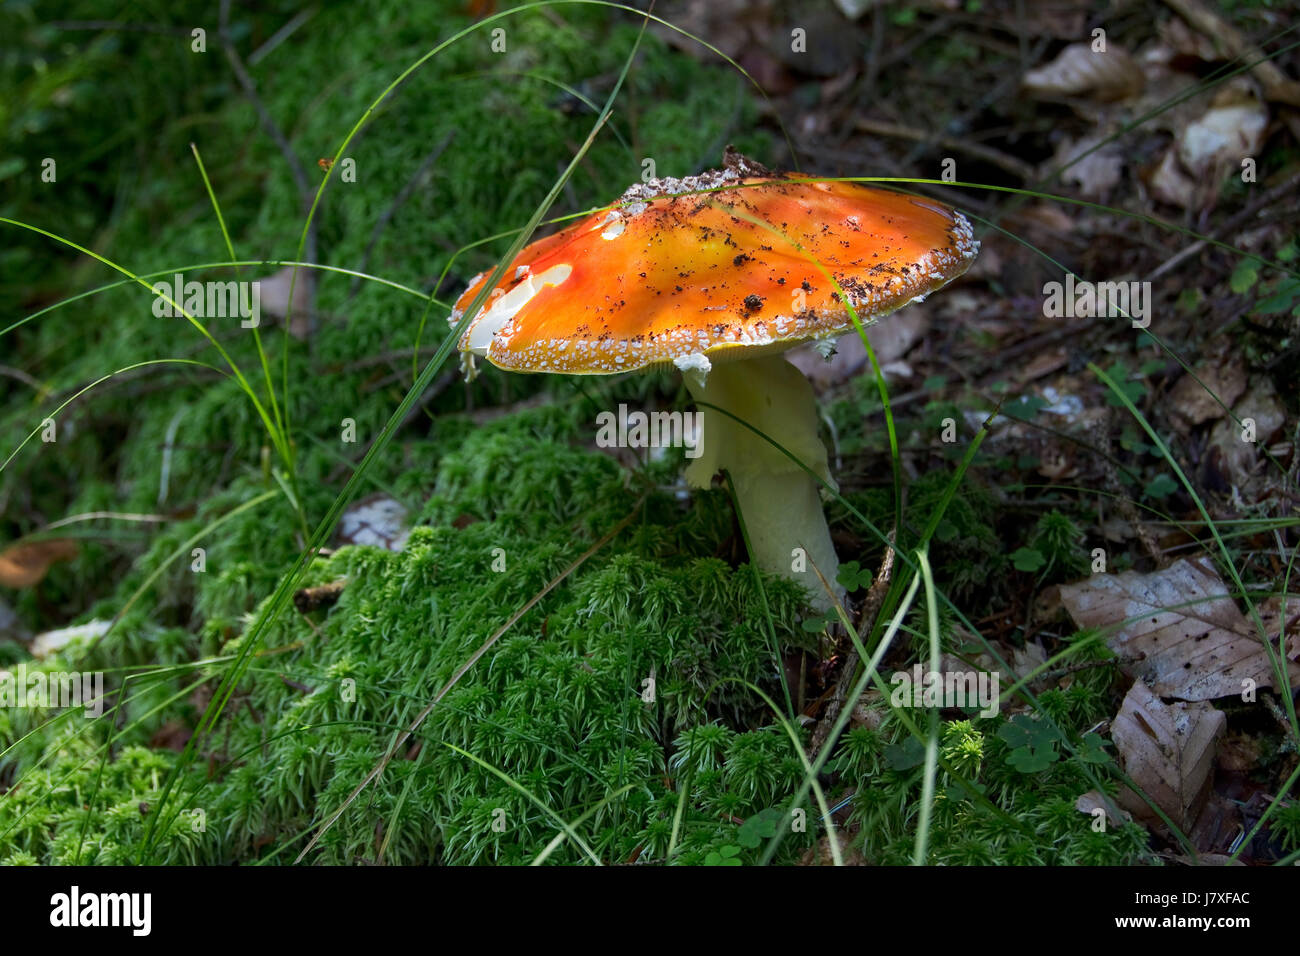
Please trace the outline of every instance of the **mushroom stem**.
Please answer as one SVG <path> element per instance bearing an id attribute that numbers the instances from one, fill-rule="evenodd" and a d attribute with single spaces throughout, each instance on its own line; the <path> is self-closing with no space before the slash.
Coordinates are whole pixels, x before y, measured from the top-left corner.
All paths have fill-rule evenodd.
<path id="1" fill-rule="evenodd" d="M 836 582 L 838 563 L 822 507 L 818 484 L 808 473 L 767 440 L 731 418 L 703 407 L 701 454 L 685 471 L 692 487 L 708 487 L 715 472 L 725 468 L 729 473 L 750 540 L 751 558 L 759 567 L 800 583 L 810 592 L 810 604 L 819 611 L 829 610 L 833 603 L 817 576 L 814 565 L 839 596 L 843 593 Z M 715 363 L 703 378 L 692 369 L 684 375 L 693 398 L 722 408 L 772 439 L 835 487 L 828 470 L 826 449 L 819 438 L 815 397 L 807 379 L 778 353 L 750 359 Z"/>

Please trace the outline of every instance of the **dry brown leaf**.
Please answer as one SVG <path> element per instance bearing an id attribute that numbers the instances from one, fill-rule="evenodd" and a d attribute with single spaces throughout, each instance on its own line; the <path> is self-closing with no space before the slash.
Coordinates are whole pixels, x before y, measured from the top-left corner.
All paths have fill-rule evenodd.
<path id="1" fill-rule="evenodd" d="M 1135 681 L 1112 724 L 1112 737 L 1126 772 L 1148 797 L 1185 831 L 1194 823 L 1208 794 L 1217 738 L 1226 726 L 1226 716 L 1207 702 L 1165 704 L 1142 681 Z M 1117 802 L 1140 819 L 1153 822 L 1159 819 L 1136 793 L 1125 788 L 1117 797 Z"/>
<path id="2" fill-rule="evenodd" d="M 1207 108 L 1192 99 L 1160 115 L 1159 127 L 1172 134 L 1175 141 L 1164 152 L 1159 161 L 1142 171 L 1142 178 L 1153 195 L 1160 201 L 1190 209 L 1205 210 L 1214 206 L 1225 175 L 1234 170 L 1239 171 L 1244 158 L 1257 157 L 1263 145 L 1269 122 L 1268 108 L 1254 96 L 1245 80 L 1227 83 Z M 1162 81 L 1161 93 L 1167 88 L 1173 98 L 1177 99 L 1176 84 L 1183 81 L 1184 75 L 1179 73 L 1176 80 Z M 1133 109 L 1141 110 L 1149 104 L 1145 96 Z"/>
<path id="3" fill-rule="evenodd" d="M 1041 668 L 1047 662 L 1046 654 L 1042 647 L 1033 643 L 1027 643 L 1024 648 L 1011 647 L 1011 663 L 1016 679 L 1023 679 Z"/>
<path id="4" fill-rule="evenodd" d="M 866 370 L 868 365 L 867 352 L 855 330 L 836 339 L 834 353 L 828 361 L 811 345 L 797 347 L 787 354 L 787 359 L 807 376 L 819 390 L 844 383 Z M 889 321 L 867 326 L 866 332 L 878 362 L 884 367 L 899 361 L 929 330 L 930 324 L 924 308 L 907 308 L 890 317 Z"/>
<path id="5" fill-rule="evenodd" d="M 1258 612 L 1267 632 L 1272 638 L 1275 645 L 1282 628 L 1282 618 L 1283 604 L 1281 596 L 1274 596 L 1257 605 Z M 1300 602 L 1292 596 L 1286 603 L 1286 634 L 1289 642 L 1300 635 Z"/>
<path id="6" fill-rule="evenodd" d="M 1245 773 L 1255 769 L 1259 765 L 1261 744 L 1260 740 L 1245 733 L 1238 732 L 1225 738 L 1219 747 L 1218 764 L 1224 771 Z"/>
<path id="7" fill-rule="evenodd" d="M 1239 168 L 1242 160 L 1248 157 L 1257 157 L 1263 143 L 1269 120 L 1268 109 L 1256 100 L 1248 99 L 1214 106 L 1182 131 L 1177 143 L 1178 157 L 1184 167 L 1195 177 L 1208 177 L 1219 180 L 1229 168 Z"/>
<path id="8" fill-rule="evenodd" d="M 992 647 L 1009 668 L 1004 670 L 990 653 L 983 651 L 973 658 L 972 663 L 981 670 L 997 676 L 999 693 L 1005 694 L 1009 688 L 1038 671 L 1046 661 L 1045 653 L 1040 646 L 1034 643 L 1027 643 L 1023 649 L 1001 640 L 992 642 Z M 943 655 L 944 672 L 970 670 L 969 665 L 954 657 Z M 1046 687 L 1045 673 L 1039 672 L 1029 684 L 1032 689 L 1041 690 Z M 1015 711 L 1021 709 L 1021 701 L 1016 698 L 1005 700 L 1002 706 Z"/>
<path id="9" fill-rule="evenodd" d="M 1156 23 L 1157 34 L 1168 48 L 1171 57 L 1175 55 L 1184 58 L 1190 58 L 1206 63 L 1220 60 L 1220 55 L 1209 38 L 1191 29 L 1181 18 L 1169 18 Z"/>
<path id="10" fill-rule="evenodd" d="M 1088 231 L 1077 216 L 1072 216 L 1057 205 L 1040 203 L 1027 206 L 1017 212 L 1017 218 L 1023 221 L 1027 229 L 1037 227 L 1060 238 Z M 944 298 L 952 299 L 950 294 Z"/>
<path id="11" fill-rule="evenodd" d="M 849 840 L 823 835 L 816 846 L 805 851 L 797 865 L 804 866 L 831 866 L 834 862 L 830 840 L 837 839 L 843 865 L 848 866 L 863 866 L 867 865 L 866 861 L 859 850 L 847 845 Z"/>
<path id="12" fill-rule="evenodd" d="M 1170 146 L 1164 153 L 1156 165 L 1142 174 L 1143 179 L 1154 198 L 1161 202 L 1185 208 L 1190 208 L 1198 204 L 1198 191 L 1197 184 L 1182 168 L 1177 160 L 1175 147 Z"/>
<path id="13" fill-rule="evenodd" d="M 1119 628 L 1107 638 L 1107 646 L 1118 655 L 1126 672 L 1150 685 L 1160 696 L 1199 701 L 1241 694 L 1251 679 L 1258 686 L 1274 686 L 1269 657 L 1254 628 L 1227 594 L 1227 589 L 1207 558 L 1183 559 L 1162 570 L 1146 574 L 1130 571 L 1115 575 L 1098 575 L 1060 587 L 1061 600 L 1080 628 Z M 1288 637 L 1287 654 L 1293 661 L 1300 652 L 1300 637 Z M 1300 666 L 1290 663 L 1292 685 L 1300 684 Z"/>
<path id="14" fill-rule="evenodd" d="M 1225 405 L 1230 409 L 1246 390 L 1247 380 L 1245 366 L 1239 361 L 1229 358 L 1195 370 L 1196 376 L 1185 374 L 1171 390 L 1169 408 L 1172 415 L 1189 425 L 1199 425 L 1209 420 L 1226 416 Z M 1215 400 L 1215 396 L 1222 400 L 1222 404 Z"/>
<path id="15" fill-rule="evenodd" d="M 178 720 L 168 722 L 154 733 L 150 739 L 150 747 L 156 749 L 169 749 L 179 753 L 183 752 L 193 732 L 192 728 Z"/>
<path id="16" fill-rule="evenodd" d="M 1077 139 L 1065 138 L 1058 144 L 1054 155 L 1048 165 L 1049 169 L 1062 168 L 1061 180 L 1078 187 L 1080 194 L 1086 198 L 1103 199 L 1121 182 L 1124 165 L 1124 152 L 1116 142 L 1107 142 L 1110 138 L 1101 132 Z"/>
<path id="17" fill-rule="evenodd" d="M 1300 84 L 1288 77 L 1281 68 L 1258 49 L 1250 45 L 1232 25 L 1199 0 L 1165 0 L 1166 4 L 1175 10 L 1194 27 L 1209 38 L 1229 57 L 1252 65 L 1251 72 L 1270 100 L 1300 107 Z"/>
<path id="18" fill-rule="evenodd" d="M 1019 382 L 1023 384 L 1029 383 L 1066 367 L 1070 359 L 1070 353 L 1064 346 L 1044 349 L 1031 356 L 1026 363 L 1014 372 Z"/>
<path id="19" fill-rule="evenodd" d="M 1259 378 L 1233 406 L 1233 412 L 1242 425 L 1231 419 L 1225 418 L 1216 423 L 1210 432 L 1206 468 L 1218 472 L 1217 476 L 1206 473 L 1206 484 L 1225 490 L 1236 488 L 1246 501 L 1257 500 L 1264 485 L 1272 478 L 1264 450 L 1273 437 L 1279 433 L 1286 423 L 1286 414 L 1276 390 L 1267 378 Z M 1242 427 L 1253 422 L 1254 441 L 1246 440 Z"/>
<path id="20" fill-rule="evenodd" d="M 1109 44 L 1105 52 L 1094 52 L 1088 43 L 1076 43 L 1068 46 L 1051 62 L 1041 67 L 1027 71 L 1022 81 L 1023 87 L 1032 95 L 1040 97 L 1087 95 L 1100 101 L 1115 101 L 1139 94 L 1143 88 L 1145 80 L 1141 69 L 1127 52 L 1114 44 Z"/>
<path id="21" fill-rule="evenodd" d="M 883 696 L 877 691 L 869 691 L 864 695 L 864 701 L 859 702 L 852 712 L 850 719 L 851 728 L 865 727 L 871 730 L 877 730 L 882 726 L 884 719 L 884 712 L 879 708 L 869 706 L 869 704 L 879 701 Z M 865 700 L 871 695 L 875 695 L 873 699 Z"/>
<path id="22" fill-rule="evenodd" d="M 1200 116 L 1206 110 L 1206 98 L 1200 95 L 1199 81 L 1195 75 L 1174 68 L 1168 60 L 1173 56 L 1172 51 L 1148 48 L 1139 56 L 1139 63 L 1144 72 L 1145 86 L 1142 94 L 1124 105 L 1130 119 L 1137 116 L 1150 117 L 1141 127 L 1149 133 L 1164 132 L 1176 137 L 1190 123 Z"/>
<path id="23" fill-rule="evenodd" d="M 751 27 L 766 19 L 768 2 L 753 4 L 748 0 L 685 0 L 659 12 L 675 29 L 655 24 L 651 29 L 670 45 L 692 57 L 705 62 L 715 55 L 693 37 L 707 37 L 710 45 L 734 60 L 752 43 Z"/>
<path id="24" fill-rule="evenodd" d="M 1119 827 L 1132 819 L 1131 814 L 1116 805 L 1115 800 L 1108 800 L 1100 791 L 1092 790 L 1081 795 L 1076 799 L 1075 808 L 1079 811 L 1091 816 L 1100 808 L 1104 813 L 1110 826 Z"/>
<path id="25" fill-rule="evenodd" d="M 0 553 L 0 586 L 12 588 L 31 588 L 44 578 L 53 564 L 59 561 L 72 560 L 79 552 L 79 547 L 74 539 L 46 539 L 33 541 L 23 541 L 12 545 Z"/>
<path id="26" fill-rule="evenodd" d="M 298 268 L 296 282 L 294 278 L 295 266 L 286 266 L 271 275 L 258 279 L 261 313 L 275 319 L 284 319 L 290 311 L 290 291 L 292 290 L 292 315 L 289 319 L 290 333 L 300 339 L 307 338 L 309 317 L 315 297 L 316 277 L 311 269 Z"/>

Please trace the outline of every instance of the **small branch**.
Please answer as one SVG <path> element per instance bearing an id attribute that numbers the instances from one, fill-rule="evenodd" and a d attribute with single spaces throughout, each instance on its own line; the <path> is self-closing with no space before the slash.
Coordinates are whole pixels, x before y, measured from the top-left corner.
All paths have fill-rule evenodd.
<path id="1" fill-rule="evenodd" d="M 1034 178 L 1036 171 L 1031 165 L 990 147 L 958 138 L 934 135 L 923 130 L 891 123 L 876 121 L 866 118 L 859 118 L 856 122 L 858 130 L 871 134 L 931 144 L 949 150 L 965 153 L 999 167 L 1027 182 Z"/>
<path id="2" fill-rule="evenodd" d="M 255 84 L 238 53 L 229 33 L 230 0 L 221 0 L 219 19 L 218 35 L 222 49 L 240 86 L 258 114 L 262 127 L 283 155 L 294 180 L 303 214 L 309 215 L 315 192 L 303 166 L 286 137 L 258 94 Z M 307 262 L 317 262 L 316 221 L 313 217 L 307 233 L 304 257 Z M 315 305 L 310 282 L 305 311 L 309 328 L 315 328 Z M 284 320 L 288 323 L 294 309 L 291 301 Z"/>
<path id="3" fill-rule="evenodd" d="M 356 272 L 366 272 L 373 251 L 388 224 L 396 213 L 407 201 L 422 179 L 456 136 L 458 130 L 452 129 L 429 153 L 392 202 L 376 222 L 360 263 L 356 268 Z M 349 290 L 348 300 L 356 296 L 360 289 L 362 276 L 355 276 Z"/>
<path id="4" fill-rule="evenodd" d="M 301 200 L 306 199 L 304 213 L 310 207 L 310 196 L 314 193 L 307 178 L 305 169 L 292 149 L 285 135 L 269 112 L 256 90 L 256 86 L 238 53 L 230 37 L 228 20 L 230 0 L 222 0 L 220 10 L 219 37 L 223 51 L 241 87 L 258 114 L 264 130 L 275 143 L 285 158 L 295 182 Z"/>
<path id="5" fill-rule="evenodd" d="M 996 83 L 961 115 L 950 121 L 949 128 L 960 131 L 968 131 L 971 124 L 980 113 L 994 103 L 1000 102 L 1014 93 L 1020 82 L 1020 74 L 1009 73 Z M 925 151 L 927 145 L 919 144 L 905 156 L 902 164 L 904 168 L 910 168 Z M 1035 45 L 1030 58 L 1036 62 L 1052 41 L 1047 38 L 1042 38 Z M 925 142 L 935 142 L 933 139 Z"/>
<path id="6" fill-rule="evenodd" d="M 1283 198 L 1293 195 L 1300 185 L 1300 174 L 1295 174 L 1280 184 L 1266 191 L 1256 198 L 1243 209 L 1228 219 L 1209 235 L 1215 240 L 1230 234 L 1247 223 L 1261 211 Z M 1198 240 L 1178 252 L 1155 269 L 1148 277 L 1149 281 L 1153 281 L 1176 267 L 1208 246 L 1207 240 Z"/>
<path id="7" fill-rule="evenodd" d="M 301 26 L 313 17 L 319 11 L 319 6 L 313 6 L 301 11 L 277 31 L 264 43 L 248 57 L 248 66 L 255 66 L 263 59 L 271 53 Z"/>
<path id="8" fill-rule="evenodd" d="M 1261 87 L 1267 100 L 1300 108 L 1300 84 L 1290 78 L 1258 48 L 1252 45 L 1228 22 L 1197 0 L 1165 0 L 1166 4 L 1197 30 L 1206 36 L 1220 50 L 1235 59 L 1256 64 L 1249 70 Z"/>
<path id="9" fill-rule="evenodd" d="M 43 532 L 52 530 L 78 522 L 105 519 L 152 523 L 164 523 L 174 519 L 166 515 L 101 511 L 94 511 L 68 516 L 49 523 L 38 530 Z"/>
<path id="10" fill-rule="evenodd" d="M 45 390 L 45 386 L 35 378 L 22 370 L 8 366 L 0 365 L 0 375 L 11 378 L 29 386 L 33 389 L 40 393 Z"/>
<path id="11" fill-rule="evenodd" d="M 73 31 L 97 31 L 140 32 L 179 36 L 188 39 L 192 36 L 190 29 L 153 24 L 127 23 L 118 21 L 98 20 L 96 21 L 56 21 L 50 22 L 44 25 L 53 29 Z"/>
<path id="12" fill-rule="evenodd" d="M 293 602 L 299 613 L 305 615 L 321 608 L 331 606 L 338 601 L 347 583 L 347 579 L 343 578 L 326 584 L 317 586 L 301 588 L 293 594 Z"/>

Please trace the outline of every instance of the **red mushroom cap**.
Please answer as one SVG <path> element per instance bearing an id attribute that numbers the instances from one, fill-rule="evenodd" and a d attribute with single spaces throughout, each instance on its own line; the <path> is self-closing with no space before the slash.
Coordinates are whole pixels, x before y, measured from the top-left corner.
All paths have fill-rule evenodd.
<path id="1" fill-rule="evenodd" d="M 775 175 L 742 159 L 724 169 L 682 179 L 667 179 L 631 186 L 617 203 L 521 250 L 465 333 L 459 347 L 507 370 L 577 374 L 613 374 L 671 361 L 683 367 L 741 358 L 787 349 L 802 341 L 835 335 L 853 326 L 847 308 L 826 273 L 832 274 L 865 324 L 931 292 L 965 271 L 979 249 L 967 219 L 938 202 L 847 183 L 816 182 Z M 476 277 L 456 304 L 449 321 L 455 325 L 486 280 L 485 274 Z"/>

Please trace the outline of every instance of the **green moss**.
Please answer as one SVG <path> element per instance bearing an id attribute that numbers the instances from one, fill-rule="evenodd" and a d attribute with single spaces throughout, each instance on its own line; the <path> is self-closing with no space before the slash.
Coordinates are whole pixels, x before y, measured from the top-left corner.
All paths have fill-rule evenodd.
<path id="1" fill-rule="evenodd" d="M 381 832 L 388 862 L 527 862 L 556 836 L 557 816 L 570 821 L 592 811 L 583 832 L 604 859 L 663 859 L 681 786 L 689 787 L 676 862 L 689 863 L 739 839 L 735 822 L 773 808 L 787 814 L 803 776 L 799 757 L 751 685 L 780 701 L 756 578 L 704 553 L 663 561 L 636 544 L 673 540 L 673 529 L 646 523 L 595 557 L 510 629 L 433 710 L 415 737 L 321 842 L 318 859 L 334 863 L 377 859 Z M 150 854 L 154 861 L 230 862 L 284 853 L 343 803 L 391 742 L 465 659 L 599 534 L 636 504 L 609 458 L 568 445 L 564 417 L 550 409 L 481 426 L 440 459 L 424 519 L 401 554 L 351 546 L 315 563 L 307 583 L 348 579 L 338 604 L 308 620 L 291 613 L 280 617 L 262 646 L 288 649 L 256 660 L 203 760 L 185 773 L 186 809 L 203 809 L 208 828 L 194 834 L 188 817 L 174 817 Z M 71 861 L 84 837 L 97 862 L 119 861 L 142 838 L 149 804 L 175 755 L 139 749 L 162 724 L 147 712 L 181 690 L 190 674 L 140 680 L 125 704 L 132 746 L 110 761 L 94 793 L 104 723 L 69 726 L 52 767 L 47 765 L 55 742 L 14 752 L 9 771 L 28 799 L 0 802 L 0 828 L 13 831 L 15 851 L 46 861 Z M 885 862 L 909 859 L 920 772 L 891 770 L 883 748 L 902 739 L 901 725 L 889 719 L 881 730 L 852 729 L 830 765 L 836 779 L 858 788 L 851 816 L 864 855 Z M 1124 859 L 1120 842 L 1090 846 L 1085 815 L 1057 816 L 1040 809 L 1055 793 L 1078 792 L 1084 778 L 1063 764 L 1045 776 L 1041 795 L 1005 765 L 1004 745 L 969 721 L 945 725 L 943 753 L 951 765 L 1016 812 L 1045 813 L 1064 843 L 1044 860 L 1093 859 L 1108 845 L 1111 863 Z M 1010 846 L 1020 833 L 944 784 L 932 841 L 941 862 L 1014 861 Z M 244 579 L 258 563 L 238 561 L 230 571 L 190 581 L 209 613 L 230 618 L 256 610 Z M 763 580 L 775 636 L 782 646 L 799 642 L 799 596 L 787 582 Z M 134 619 L 114 651 L 147 660 L 166 639 Z M 687 508 L 659 497 L 644 513 L 687 522 Z M 778 859 L 793 860 L 813 842 L 808 832 L 788 834 Z M 236 539 L 265 525 L 252 516 L 231 530 Z M 576 863 L 582 852 L 566 842 L 553 859 Z M 498 547 L 506 556 L 505 572 L 491 570 Z M 452 527 L 450 515 L 478 518 Z"/>

